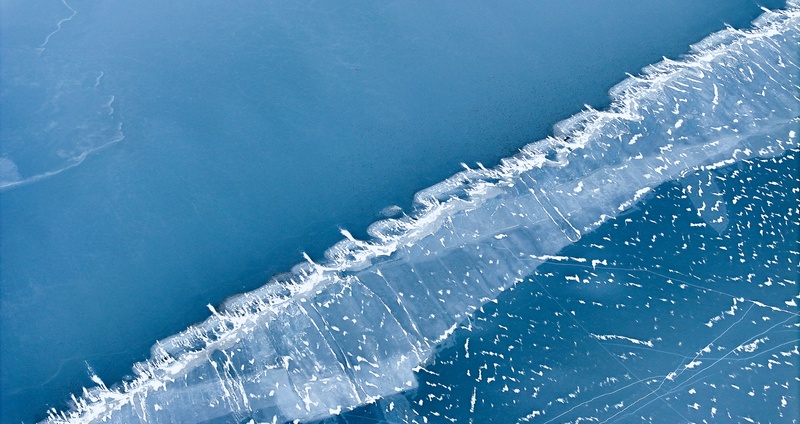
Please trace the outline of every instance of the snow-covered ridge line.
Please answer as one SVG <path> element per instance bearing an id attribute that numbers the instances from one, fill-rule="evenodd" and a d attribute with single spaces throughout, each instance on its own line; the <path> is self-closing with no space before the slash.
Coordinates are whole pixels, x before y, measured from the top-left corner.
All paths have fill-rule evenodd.
<path id="1" fill-rule="evenodd" d="M 645 68 L 642 75 L 625 80 L 610 91 L 613 103 L 606 111 L 587 110 L 554 126 L 554 136 L 528 145 L 493 168 L 468 169 L 415 195 L 416 211 L 410 216 L 376 222 L 368 230 L 372 240 L 362 242 L 343 232 L 345 239 L 328 250 L 322 265 L 309 259 L 257 290 L 231 298 L 207 320 L 154 345 L 151 359 L 134 365 L 136 379 L 108 388 L 101 382 L 79 398 L 70 412 L 51 410 L 48 422 L 187 422 L 207 420 L 235 413 L 265 421 L 321 418 L 415 386 L 413 369 L 428 359 L 462 319 L 536 268 L 547 257 L 631 206 L 655 186 L 695 170 L 724 165 L 752 157 L 778 155 L 797 146 L 795 129 L 798 125 L 797 59 L 799 3 L 791 0 L 788 10 L 764 13 L 747 32 L 728 28 L 694 45 L 692 53 L 680 61 L 667 60 Z"/>

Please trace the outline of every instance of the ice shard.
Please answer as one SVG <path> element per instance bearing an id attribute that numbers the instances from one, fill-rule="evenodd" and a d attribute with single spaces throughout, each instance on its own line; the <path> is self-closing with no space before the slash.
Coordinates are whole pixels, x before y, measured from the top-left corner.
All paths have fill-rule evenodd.
<path id="1" fill-rule="evenodd" d="M 377 222 L 367 230 L 373 239 L 360 242 L 344 231 L 345 239 L 327 251 L 324 264 L 309 259 L 257 290 L 231 298 L 205 321 L 153 346 L 151 360 L 134 365 L 135 378 L 110 387 L 100 384 L 75 398 L 72 411 L 51 410 L 48 422 L 179 423 L 229 419 L 274 422 L 320 419 L 415 387 L 415 368 L 429 360 L 439 346 L 470 314 L 531 273 L 550 256 L 629 208 L 660 184 L 750 158 L 775 156 L 796 147 L 800 110 L 797 45 L 800 40 L 800 4 L 793 1 L 785 11 L 766 11 L 747 32 L 731 29 L 709 36 L 681 61 L 664 60 L 611 89 L 612 105 L 605 111 L 587 110 L 556 126 L 554 136 L 529 145 L 494 168 L 469 169 L 416 194 L 417 210 L 410 216 Z M 701 177 L 690 197 L 700 209 L 713 195 L 713 188 Z M 724 210 L 718 205 L 709 219 L 724 224 Z"/>

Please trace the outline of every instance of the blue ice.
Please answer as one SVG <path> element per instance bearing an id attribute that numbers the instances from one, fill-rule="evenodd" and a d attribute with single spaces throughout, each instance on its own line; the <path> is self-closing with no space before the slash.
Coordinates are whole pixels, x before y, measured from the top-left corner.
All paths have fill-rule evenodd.
<path id="1" fill-rule="evenodd" d="M 799 114 L 797 46 L 800 39 L 800 6 L 793 2 L 786 11 L 767 12 L 748 30 L 724 30 L 695 45 L 691 54 L 680 61 L 664 60 L 611 89 L 612 104 L 607 110 L 587 110 L 555 126 L 554 136 L 530 144 L 494 168 L 473 167 L 415 195 L 416 210 L 409 216 L 379 221 L 368 229 L 371 239 L 362 242 L 344 230 L 345 239 L 326 251 L 326 262 L 305 261 L 259 289 L 230 299 L 205 321 L 154 345 L 151 359 L 134 365 L 135 378 L 109 387 L 97 379 L 98 386 L 82 393 L 70 411 L 51 411 L 48 422 L 198 422 L 228 418 L 275 422 L 322 419 L 413 388 L 418 384 L 415 370 L 426 363 L 464 320 L 574 242 L 629 209 L 663 183 L 678 180 L 689 186 L 702 186 L 704 172 L 757 157 L 774 157 L 796 147 Z M 718 205 L 710 212 L 713 198 L 698 192 L 689 196 L 703 218 L 718 231 L 724 231 L 725 209 Z"/>

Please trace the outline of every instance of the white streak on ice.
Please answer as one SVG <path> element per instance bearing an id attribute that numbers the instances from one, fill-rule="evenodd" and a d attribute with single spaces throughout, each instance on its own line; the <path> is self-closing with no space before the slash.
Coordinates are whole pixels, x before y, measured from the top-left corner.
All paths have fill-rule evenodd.
<path id="1" fill-rule="evenodd" d="M 67 18 L 61 19 L 58 23 L 57 21 L 56 29 L 47 35 L 44 40 L 42 44 L 38 48 L 39 52 L 44 51 L 45 47 L 48 43 L 51 37 L 62 29 L 62 25 L 66 22 L 70 21 L 77 15 L 77 11 L 70 7 L 68 3 L 64 0 L 62 0 L 62 4 L 72 12 Z"/>

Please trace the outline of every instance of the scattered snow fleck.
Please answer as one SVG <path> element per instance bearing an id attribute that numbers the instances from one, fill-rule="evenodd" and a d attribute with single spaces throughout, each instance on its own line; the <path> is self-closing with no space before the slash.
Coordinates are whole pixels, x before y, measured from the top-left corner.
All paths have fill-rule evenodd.
<path id="1" fill-rule="evenodd" d="M 686 365 L 685 364 L 685 368 L 688 369 L 692 369 L 699 365 L 703 364 L 702 363 L 701 361 L 693 361 Z"/>
<path id="2" fill-rule="evenodd" d="M 591 334 L 592 337 L 599 340 L 624 340 L 635 344 L 644 345 L 650 347 L 654 347 L 652 341 L 644 341 L 628 337 L 617 335 L 601 335 Z"/>

